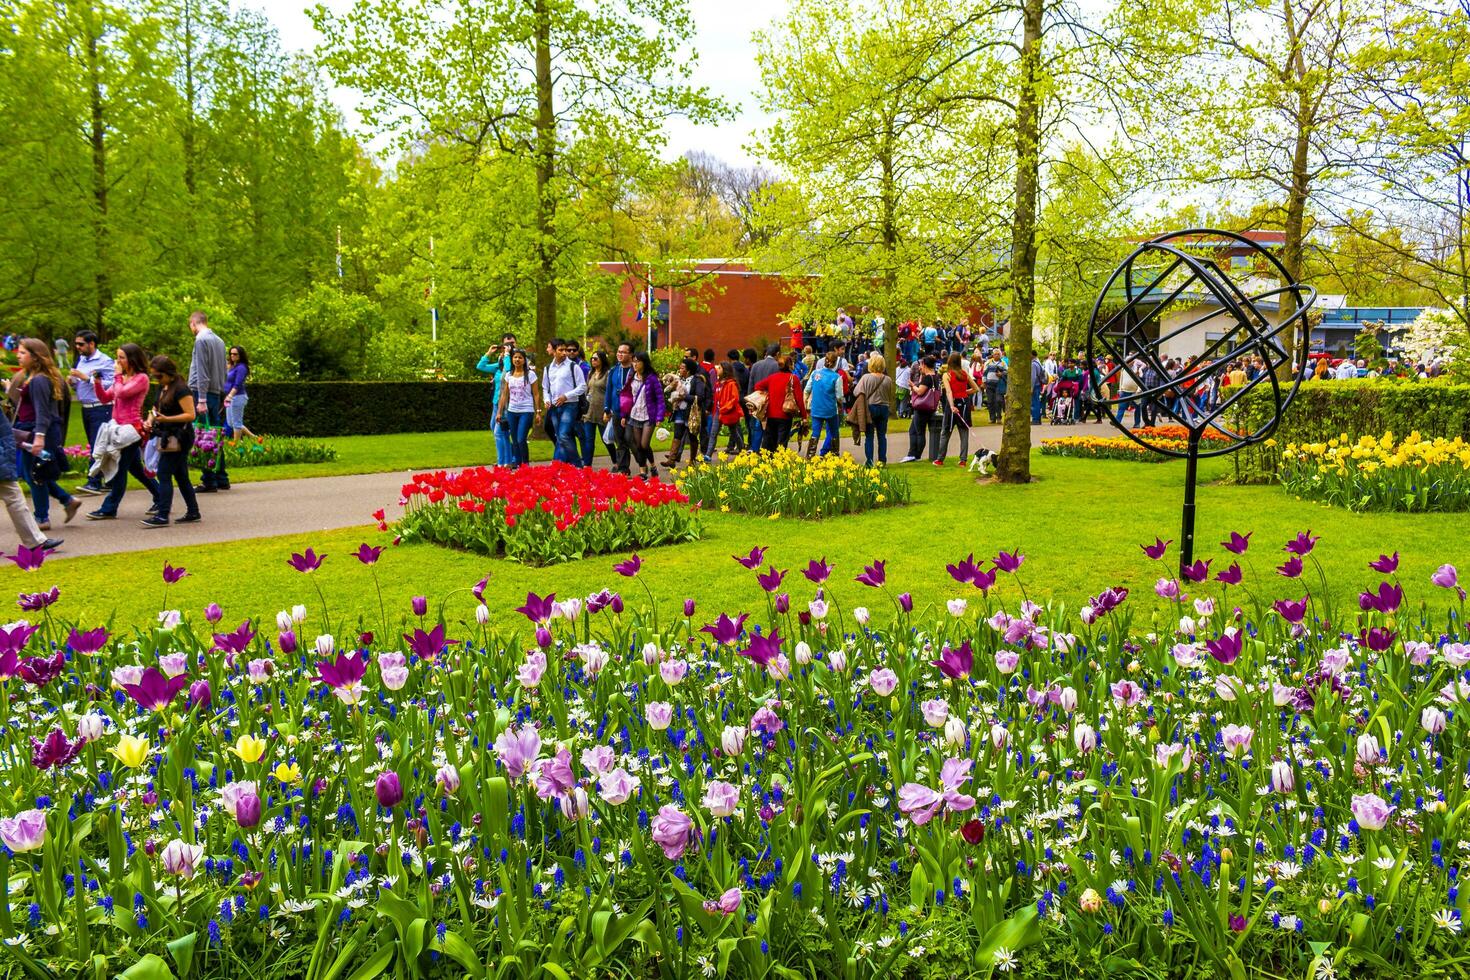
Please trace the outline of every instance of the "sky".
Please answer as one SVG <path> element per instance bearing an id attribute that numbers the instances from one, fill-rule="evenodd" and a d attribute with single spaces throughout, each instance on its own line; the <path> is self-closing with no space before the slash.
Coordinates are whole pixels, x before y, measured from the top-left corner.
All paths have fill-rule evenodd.
<path id="1" fill-rule="evenodd" d="M 668 126 L 668 156 L 676 157 L 691 149 L 704 150 L 731 163 L 750 164 L 754 159 L 745 147 L 767 118 L 758 108 L 755 90 L 760 82 L 752 36 L 755 31 L 766 27 L 786 12 L 787 0 L 688 0 L 696 27 L 695 47 L 699 57 L 692 83 L 702 85 L 737 109 L 734 120 L 715 126 L 695 126 L 678 119 Z M 311 50 L 320 39 L 304 10 L 313 0 L 246 0 L 246 5 L 262 10 L 278 28 L 284 46 L 291 50 Z M 357 126 L 356 97 L 351 90 L 336 88 L 331 91 L 351 126 Z M 330 9 L 345 10 L 352 0 L 322 0 Z M 371 140 L 370 145 L 380 149 L 383 141 Z"/>

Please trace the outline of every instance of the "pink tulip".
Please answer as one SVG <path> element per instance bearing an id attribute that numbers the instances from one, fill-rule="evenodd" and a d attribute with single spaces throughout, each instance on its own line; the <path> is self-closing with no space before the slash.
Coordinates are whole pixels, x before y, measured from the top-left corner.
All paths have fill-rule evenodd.
<path id="1" fill-rule="evenodd" d="M 44 841 L 46 829 L 46 810 L 30 809 L 21 812 L 14 817 L 0 819 L 0 840 L 14 853 L 24 853 L 40 849 Z"/>
<path id="2" fill-rule="evenodd" d="M 890 668 L 880 668 L 868 676 L 869 683 L 873 691 L 882 698 L 891 695 L 898 686 L 899 682 L 897 676 Z"/>
<path id="3" fill-rule="evenodd" d="M 1360 828 L 1366 830 L 1381 830 L 1386 826 L 1394 808 L 1378 796 L 1372 793 L 1353 796 L 1351 803 L 1351 811 Z"/>
<path id="4" fill-rule="evenodd" d="M 645 709 L 646 718 L 651 728 L 660 731 L 666 730 L 672 722 L 673 712 L 672 706 L 666 702 L 650 702 Z"/>
<path id="5" fill-rule="evenodd" d="M 712 780 L 706 787 L 702 802 L 706 809 L 716 818 L 733 816 L 738 804 L 739 796 L 739 789 L 733 784 L 719 780 Z"/>
<path id="6" fill-rule="evenodd" d="M 693 821 L 677 807 L 672 805 L 663 805 L 652 820 L 652 838 L 661 848 L 668 860 L 678 860 L 684 853 L 689 844 L 693 828 Z"/>
<path id="7" fill-rule="evenodd" d="M 174 840 L 164 848 L 162 856 L 164 869 L 169 873 L 175 875 L 184 880 L 192 879 L 196 872 L 197 866 L 202 862 L 205 848 L 201 845 L 190 845 L 181 840 Z"/>
<path id="8" fill-rule="evenodd" d="M 639 780 L 620 767 L 604 773 L 599 779 L 599 794 L 605 801 L 614 805 L 620 805 L 628 800 L 638 790 Z"/>
<path id="9" fill-rule="evenodd" d="M 515 730 L 506 729 L 495 740 L 494 747 L 497 757 L 506 770 L 511 779 L 518 779 L 528 771 L 539 754 L 541 743 L 540 735 L 533 726 L 526 726 Z"/>

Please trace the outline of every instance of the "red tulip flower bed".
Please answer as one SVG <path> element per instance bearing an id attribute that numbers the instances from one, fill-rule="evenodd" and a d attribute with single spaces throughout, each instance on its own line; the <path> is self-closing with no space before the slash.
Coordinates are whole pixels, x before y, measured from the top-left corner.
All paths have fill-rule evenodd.
<path id="1" fill-rule="evenodd" d="M 404 513 L 397 527 L 404 540 L 420 539 L 536 565 L 550 564 L 584 557 L 697 539 L 700 535 L 697 507 L 672 484 L 637 479 L 604 471 L 579 469 L 560 462 L 515 470 L 482 467 L 418 474 L 401 488 Z"/>

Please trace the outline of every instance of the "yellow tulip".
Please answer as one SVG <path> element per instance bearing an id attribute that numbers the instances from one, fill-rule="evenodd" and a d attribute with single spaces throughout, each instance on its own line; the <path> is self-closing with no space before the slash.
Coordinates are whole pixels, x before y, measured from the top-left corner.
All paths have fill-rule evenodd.
<path id="1" fill-rule="evenodd" d="M 140 738 L 125 733 L 120 735 L 118 743 L 108 751 L 121 761 L 128 768 L 140 768 L 150 756 L 151 748 L 150 742 L 146 737 Z"/>
<path id="2" fill-rule="evenodd" d="M 258 761 L 265 753 L 267 745 L 266 740 L 247 734 L 242 734 L 230 751 L 246 763 L 253 763 Z"/>
<path id="3" fill-rule="evenodd" d="M 299 768 L 296 764 L 282 762 L 276 766 L 273 772 L 273 776 L 282 783 L 287 784 L 293 784 L 300 781 L 301 777 L 301 773 Z"/>

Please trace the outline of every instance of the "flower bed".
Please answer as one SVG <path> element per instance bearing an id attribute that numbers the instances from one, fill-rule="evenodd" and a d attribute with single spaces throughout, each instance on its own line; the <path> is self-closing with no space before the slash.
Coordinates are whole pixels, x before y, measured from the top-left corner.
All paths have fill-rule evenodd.
<path id="1" fill-rule="evenodd" d="M 866 467 L 841 452 L 809 460 L 797 453 L 783 448 L 774 453 L 747 453 L 728 458 L 721 453 L 718 464 L 697 464 L 679 473 L 678 486 L 691 500 L 711 509 L 777 518 L 783 516 L 814 519 L 909 503 L 910 487 L 907 479 L 888 467 Z"/>
<path id="2" fill-rule="evenodd" d="M 1089 436 L 1068 436 L 1041 440 L 1042 455 L 1049 455 L 1122 460 L 1137 462 L 1164 462 L 1172 458 L 1146 449 L 1127 437 L 1122 435 L 1109 437 Z M 1151 444 L 1182 452 L 1188 448 L 1188 431 L 1181 425 L 1139 427 L 1133 432 Z M 1202 433 L 1202 442 L 1228 441 L 1227 437 L 1213 429 Z"/>
<path id="3" fill-rule="evenodd" d="M 1462 511 L 1470 509 L 1470 444 L 1463 439 L 1424 439 L 1415 431 L 1400 442 L 1391 432 L 1380 438 L 1365 436 L 1352 443 L 1345 436 L 1322 443 L 1288 444 L 1280 456 L 1279 479 L 1287 492 L 1359 511 Z"/>
<path id="4" fill-rule="evenodd" d="M 1434 574 L 1431 611 L 1397 575 L 1397 555 L 1373 561 L 1357 606 L 1338 610 L 1305 587 L 1317 540 L 1306 533 L 1287 543 L 1279 576 L 1242 582 L 1250 535 L 1233 535 L 1219 558 L 1190 566 L 1182 583 L 1162 564 L 1155 598 L 1106 587 L 1076 615 L 1025 599 L 1033 570 L 1016 551 L 953 563 L 954 593 L 914 601 L 877 561 L 859 571 L 812 561 L 785 582 L 760 547 L 737 559 L 768 591 L 764 610 L 697 610 L 674 594 L 627 606 L 611 591 L 565 600 L 532 594 L 514 611 L 477 605 L 485 583 L 415 606 L 401 627 L 366 635 L 327 616 L 323 555 L 292 555 L 289 565 L 311 576 L 318 602 L 234 626 L 244 611 L 161 612 L 157 630 L 114 636 L 96 619 L 72 622 L 58 590 L 21 596 L 28 622 L 0 628 L 7 794 L 0 808 L 0 879 L 10 882 L 0 933 L 27 976 L 115 974 L 285 977 L 320 976 L 490 976 L 512 956 L 525 976 L 982 976 L 1013 969 L 1030 976 L 1095 976 L 1139 962 L 1154 976 L 1281 976 L 1445 975 L 1462 956 L 1464 815 L 1470 652 L 1461 624 L 1464 596 L 1449 565 Z M 357 557 L 372 565 L 383 553 L 364 544 Z M 629 579 L 641 575 L 637 559 L 616 566 Z M 1169 562 L 1165 541 L 1146 552 Z"/>
<path id="5" fill-rule="evenodd" d="M 404 540 L 420 539 L 532 564 L 550 564 L 603 553 L 695 540 L 701 535 L 697 509 L 674 485 L 590 469 L 576 468 L 560 462 L 515 470 L 480 467 L 415 475 L 402 489 L 404 512 L 397 526 Z"/>
<path id="6" fill-rule="evenodd" d="M 229 439 L 217 444 L 213 430 L 200 430 L 191 452 L 191 465 L 198 468 L 208 461 L 212 466 L 215 453 L 221 450 L 226 453 L 226 465 L 231 468 L 285 464 L 329 462 L 337 459 L 337 450 L 328 444 L 303 438 L 275 436 Z M 71 458 L 84 459 L 90 458 L 90 447 L 85 444 L 65 446 L 65 453 Z"/>

